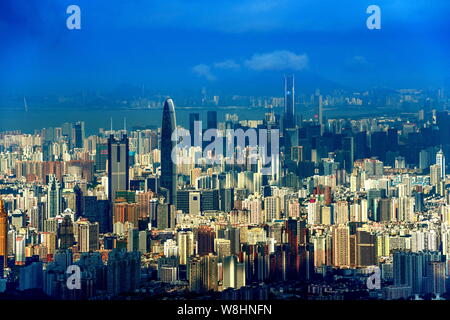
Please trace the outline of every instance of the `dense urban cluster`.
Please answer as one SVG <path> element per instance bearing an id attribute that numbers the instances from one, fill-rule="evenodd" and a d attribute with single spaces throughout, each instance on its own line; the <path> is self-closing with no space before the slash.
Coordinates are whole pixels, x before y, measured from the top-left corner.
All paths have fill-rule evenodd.
<path id="1" fill-rule="evenodd" d="M 191 147 L 187 152 L 188 161 L 178 164 L 172 160 L 172 151 L 177 147 L 171 133 L 177 128 L 175 104 L 170 98 L 164 102 L 161 129 L 117 130 L 100 128 L 97 134 L 88 135 L 83 121 L 37 130 L 33 133 L 0 132 L 0 295 L 5 298 L 80 299 L 436 299 L 447 298 L 450 249 L 450 199 L 445 160 L 450 150 L 450 116 L 441 103 L 425 103 L 419 111 L 401 115 L 370 118 L 326 118 L 323 98 L 318 90 L 307 103 L 318 111 L 314 119 L 302 119 L 296 109 L 293 77 L 286 77 L 282 111 L 279 115 L 269 105 L 264 119 L 240 120 L 238 114 L 228 113 L 224 119 L 218 119 L 216 110 L 190 114 L 188 131 L 193 139 L 196 121 L 206 120 L 203 129 L 279 130 L 279 154 L 271 164 L 270 174 L 263 173 L 261 163 L 250 161 L 252 145 L 233 151 L 243 156 L 243 163 L 229 164 L 224 154 L 202 153 L 202 147 Z M 80 288 L 73 288 L 71 266 L 79 266 Z"/>

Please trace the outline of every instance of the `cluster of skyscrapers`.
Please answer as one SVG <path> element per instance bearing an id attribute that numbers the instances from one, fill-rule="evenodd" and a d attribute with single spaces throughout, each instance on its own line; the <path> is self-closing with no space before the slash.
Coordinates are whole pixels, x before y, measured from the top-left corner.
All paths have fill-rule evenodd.
<path id="1" fill-rule="evenodd" d="M 319 89 L 312 96 L 312 108 L 317 109 L 317 117 L 304 119 L 296 108 L 294 76 L 285 76 L 284 109 L 279 113 L 268 107 L 264 119 L 240 119 L 238 114 L 228 114 L 219 120 L 217 110 L 207 110 L 205 130 L 214 128 L 220 133 L 215 139 L 224 139 L 226 129 L 279 130 L 279 168 L 263 174 L 261 163 L 252 161 L 250 142 L 233 151 L 243 155 L 244 162 L 231 164 L 226 161 L 226 150 L 221 154 L 203 152 L 205 145 L 196 126 L 203 113 L 191 112 L 188 129 L 192 146 L 180 151 L 174 131 L 177 127 L 175 103 L 169 98 L 163 104 L 161 128 L 132 130 L 100 129 L 98 134 L 86 135 L 84 122 L 66 123 L 60 127 L 37 130 L 33 133 L 0 132 L 0 290 L 2 295 L 17 294 L 51 297 L 57 299 L 97 299 L 132 296 L 187 297 L 194 296 L 233 299 L 260 299 L 300 297 L 306 299 L 371 299 L 446 298 L 450 272 L 450 198 L 445 157 L 450 149 L 450 114 L 440 105 L 411 114 L 370 118 L 327 118 Z M 79 266 L 80 289 L 66 285 L 73 273 L 67 271 L 70 266 Z M 367 280 L 378 276 L 379 286 L 367 286 Z M 176 161 L 183 154 L 184 162 Z"/>

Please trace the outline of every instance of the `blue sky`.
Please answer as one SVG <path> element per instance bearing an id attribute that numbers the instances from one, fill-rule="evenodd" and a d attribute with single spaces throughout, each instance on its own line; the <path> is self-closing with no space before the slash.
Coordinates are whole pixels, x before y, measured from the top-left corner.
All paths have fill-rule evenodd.
<path id="1" fill-rule="evenodd" d="M 143 86 L 155 90 L 187 90 L 206 87 L 251 94 L 256 88 L 274 92 L 272 84 L 278 83 L 282 73 L 291 72 L 299 75 L 298 89 L 318 86 L 362 88 L 377 86 L 396 88 L 442 86 L 450 76 L 450 2 L 446 0 L 342 0 L 338 1 L 312 0 L 213 0 L 69 0 L 1 0 L 0 8 L 0 93 L 39 94 L 71 93 L 79 90 L 108 91 L 124 84 Z M 81 30 L 67 30 L 66 25 L 66 9 L 71 3 L 81 7 Z M 381 7 L 381 30 L 368 30 L 366 26 L 366 9 L 371 3 Z"/>

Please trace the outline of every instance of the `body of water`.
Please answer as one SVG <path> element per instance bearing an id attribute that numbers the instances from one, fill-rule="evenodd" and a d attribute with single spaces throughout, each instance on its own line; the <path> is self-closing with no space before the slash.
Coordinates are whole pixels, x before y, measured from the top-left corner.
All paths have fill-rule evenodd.
<path id="1" fill-rule="evenodd" d="M 97 133 L 99 128 L 109 129 L 112 117 L 113 129 L 121 129 L 124 125 L 124 118 L 126 118 L 127 129 L 131 129 L 134 127 L 160 127 L 162 119 L 162 109 L 116 110 L 102 110 L 98 109 L 88 110 L 77 110 L 73 109 L 61 110 L 60 109 L 52 110 L 46 110 L 3 110 L 1 111 L 0 124 L 0 131 L 19 130 L 28 133 L 33 133 L 35 129 L 39 129 L 49 127 L 60 127 L 63 123 L 68 122 L 85 121 L 86 133 L 91 134 Z M 226 114 L 238 114 L 239 120 L 262 120 L 267 109 L 263 108 L 228 107 L 224 108 L 219 107 L 211 108 L 176 108 L 176 116 L 177 124 L 181 125 L 187 128 L 189 125 L 189 113 L 200 113 L 200 118 L 206 125 L 206 111 L 213 110 L 217 111 L 218 122 L 224 121 Z"/>
<path id="2" fill-rule="evenodd" d="M 31 109 L 27 111 L 23 109 L 6 109 L 0 110 L 0 131 L 20 130 L 25 133 L 32 133 L 37 129 L 52 127 L 60 127 L 63 123 L 68 122 L 85 121 L 86 134 L 93 134 L 98 133 L 99 128 L 109 129 L 112 117 L 113 129 L 122 129 L 124 126 L 124 119 L 126 118 L 127 129 L 132 129 L 135 127 L 160 127 L 162 118 L 162 109 L 116 109 L 112 110 L 104 109 Z M 218 122 L 224 121 L 226 114 L 237 114 L 240 120 L 262 120 L 268 109 L 262 108 L 234 107 L 222 107 L 188 108 L 185 107 L 181 108 L 176 108 L 176 119 L 178 124 L 186 128 L 189 126 L 189 113 L 199 113 L 201 119 L 206 126 L 207 111 L 212 110 L 217 111 Z M 354 118 L 361 117 L 380 116 L 382 111 L 376 108 L 361 108 L 347 107 L 345 108 L 332 108 L 324 110 L 324 117 L 350 117 Z M 313 117 L 313 109 L 304 110 L 301 113 L 304 118 Z M 278 113 L 282 112 L 282 108 L 273 108 L 274 112 Z M 393 111 L 383 110 L 387 113 L 391 113 Z"/>

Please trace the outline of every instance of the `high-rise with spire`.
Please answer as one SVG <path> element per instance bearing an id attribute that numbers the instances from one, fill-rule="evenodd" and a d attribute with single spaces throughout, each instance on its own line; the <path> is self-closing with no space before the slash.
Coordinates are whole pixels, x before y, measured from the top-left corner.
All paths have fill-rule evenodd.
<path id="1" fill-rule="evenodd" d="M 176 141 L 172 141 L 172 134 L 176 127 L 176 120 L 173 100 L 169 98 L 164 102 L 163 112 L 161 134 L 161 186 L 167 192 L 166 197 L 167 202 L 176 206 L 177 194 L 177 167 L 176 162 L 172 160 L 172 151 L 176 146 Z"/>
<path id="2" fill-rule="evenodd" d="M 8 225 L 8 216 L 4 207 L 4 203 L 3 200 L 0 200 L 0 256 L 3 256 L 4 262 L 4 267 L 8 266 L 7 265 L 7 258 L 8 254 L 7 251 Z"/>

